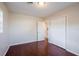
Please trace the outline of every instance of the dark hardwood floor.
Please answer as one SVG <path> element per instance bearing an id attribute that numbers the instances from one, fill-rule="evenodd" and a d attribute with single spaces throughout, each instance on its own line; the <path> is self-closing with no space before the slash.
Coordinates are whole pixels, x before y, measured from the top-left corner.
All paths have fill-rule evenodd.
<path id="1" fill-rule="evenodd" d="M 48 43 L 48 49 L 46 50 L 46 48 L 45 48 L 45 41 L 33 42 L 32 43 L 20 44 L 20 45 L 14 45 L 14 46 L 11 46 L 6 54 L 6 56 L 47 56 L 48 55 L 48 56 L 77 56 L 75 54 L 73 54 L 65 50 L 65 49 L 62 48 L 53 44 L 50 43 Z M 48 53 L 46 53 L 47 51 Z M 47 50 L 48 50 L 48 51 Z"/>
<path id="2" fill-rule="evenodd" d="M 48 55 L 51 56 L 77 56 L 75 54 L 71 53 L 60 47 L 50 43 L 48 45 Z"/>

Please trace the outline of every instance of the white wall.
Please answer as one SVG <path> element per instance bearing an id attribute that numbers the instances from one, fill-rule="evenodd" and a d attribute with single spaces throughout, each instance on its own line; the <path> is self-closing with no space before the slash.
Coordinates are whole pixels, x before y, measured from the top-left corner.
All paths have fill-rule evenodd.
<path id="1" fill-rule="evenodd" d="M 10 18 L 9 21 L 9 40 L 10 38 L 9 44 L 12 45 L 20 44 L 32 42 L 37 41 L 37 34 L 36 21 L 40 20 L 41 19 L 36 17 L 30 16 L 29 16 L 21 14 L 10 13 L 9 18 Z"/>
<path id="2" fill-rule="evenodd" d="M 5 55 L 9 47 L 8 44 L 8 23 L 7 25 L 8 19 L 8 12 L 6 8 L 3 3 L 0 3 L 0 10 L 4 11 L 3 12 L 3 33 L 0 33 L 0 55 Z"/>
<path id="3" fill-rule="evenodd" d="M 65 39 L 65 49 L 77 55 L 79 55 L 79 4 L 78 3 L 71 6 L 69 6 L 69 7 L 62 10 L 51 16 L 46 19 L 49 20 L 49 42 L 53 43 L 61 47 L 63 47 L 64 43 L 63 40 L 64 42 L 64 34 L 65 34 L 66 34 Z M 67 24 L 65 26 L 66 32 L 64 33 L 64 18 L 63 17 L 67 16 L 65 17 L 67 17 L 67 19 L 65 18 L 65 21 L 68 21 L 66 22 L 65 23 Z M 62 16 L 63 16 L 62 18 L 61 16 Z M 61 25 L 62 23 L 63 25 Z M 61 28 L 63 29 L 60 29 Z"/>
<path id="4" fill-rule="evenodd" d="M 49 22 L 48 31 L 48 35 L 49 41 L 48 39 L 49 42 L 59 46 L 65 48 L 65 17 L 63 16 L 58 17 L 57 15 L 57 17 L 53 17 L 51 20 L 49 19 L 48 18 Z"/>

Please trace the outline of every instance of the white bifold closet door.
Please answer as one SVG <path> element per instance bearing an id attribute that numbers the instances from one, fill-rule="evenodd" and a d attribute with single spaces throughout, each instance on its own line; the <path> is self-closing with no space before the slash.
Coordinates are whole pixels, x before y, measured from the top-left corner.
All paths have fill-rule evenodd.
<path id="1" fill-rule="evenodd" d="M 66 50 L 67 50 L 77 55 L 79 55 L 79 12 L 74 13 L 76 12 L 73 13 L 71 14 L 67 17 L 67 35 L 66 46 Z"/>

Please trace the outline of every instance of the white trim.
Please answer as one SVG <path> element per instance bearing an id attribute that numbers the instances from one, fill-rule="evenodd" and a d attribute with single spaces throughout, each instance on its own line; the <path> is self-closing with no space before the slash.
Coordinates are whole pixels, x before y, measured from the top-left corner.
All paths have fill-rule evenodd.
<path id="1" fill-rule="evenodd" d="M 5 56 L 10 47 L 8 46 L 4 54 L 2 55 Z"/>
<path id="2" fill-rule="evenodd" d="M 70 51 L 68 52 L 72 53 L 79 56 L 79 54 L 75 52 L 68 49 L 65 50 Z"/>

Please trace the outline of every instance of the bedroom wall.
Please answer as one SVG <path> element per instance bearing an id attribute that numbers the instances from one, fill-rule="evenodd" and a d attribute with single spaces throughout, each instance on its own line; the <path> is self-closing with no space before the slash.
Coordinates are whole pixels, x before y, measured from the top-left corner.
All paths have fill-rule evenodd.
<path id="1" fill-rule="evenodd" d="M 55 16 L 52 18 L 47 20 L 49 21 L 48 28 L 48 37 L 49 41 L 48 39 L 49 42 L 61 47 L 65 48 L 65 17 L 61 16 Z"/>
<path id="2" fill-rule="evenodd" d="M 79 55 L 79 46 L 78 48 L 79 42 L 79 3 L 77 3 L 73 5 L 66 8 L 62 10 L 47 18 L 48 21 L 49 19 L 49 32 L 48 30 L 49 36 L 49 42 L 59 46 L 66 49 L 67 50 L 77 55 Z"/>
<path id="3" fill-rule="evenodd" d="M 11 45 L 22 44 L 32 42 L 37 41 L 37 25 L 36 25 L 38 20 L 42 19 L 41 18 L 30 16 L 28 16 L 24 14 L 22 14 L 10 13 L 9 20 L 9 44 Z M 38 39 L 39 39 L 39 38 L 38 37 Z"/>
<path id="4" fill-rule="evenodd" d="M 8 42 L 8 11 L 6 7 L 3 3 L 0 2 L 0 11 L 4 12 L 3 13 L 3 31 L 4 32 L 0 33 L 0 54 L 1 56 L 6 54 L 7 51 L 9 47 Z"/>

